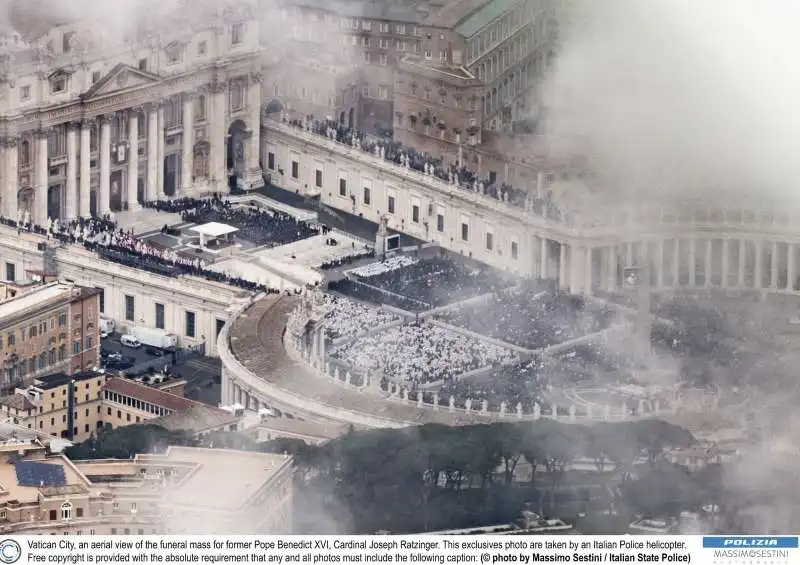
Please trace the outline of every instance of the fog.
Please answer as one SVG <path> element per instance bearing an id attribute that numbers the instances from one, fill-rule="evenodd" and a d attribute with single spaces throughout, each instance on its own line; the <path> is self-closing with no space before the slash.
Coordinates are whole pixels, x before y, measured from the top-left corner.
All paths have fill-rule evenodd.
<path id="1" fill-rule="evenodd" d="M 794 194 L 786 180 L 797 178 L 800 168 L 794 149 L 800 144 L 800 114 L 795 110 L 800 74 L 795 55 L 800 47 L 800 36 L 795 32 L 800 21 L 800 3 L 790 0 L 759 3 L 746 0 L 656 0 L 652 1 L 618 0 L 611 2 L 577 2 L 570 22 L 561 25 L 563 44 L 545 89 L 548 132 L 584 136 L 590 141 L 595 171 L 628 198 L 686 194 L 698 196 L 709 190 L 731 189 L 757 193 Z"/>

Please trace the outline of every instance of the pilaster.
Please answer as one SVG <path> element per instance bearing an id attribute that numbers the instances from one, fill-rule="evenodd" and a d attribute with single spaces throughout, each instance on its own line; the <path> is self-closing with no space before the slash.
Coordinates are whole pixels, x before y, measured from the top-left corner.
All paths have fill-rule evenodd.
<path id="1" fill-rule="evenodd" d="M 91 155 L 91 129 L 95 123 L 91 120 L 84 120 L 80 125 L 80 153 L 79 174 L 80 178 L 79 195 L 79 216 L 85 218 L 91 216 L 91 173 L 90 169 Z"/>
<path id="2" fill-rule="evenodd" d="M 35 151 L 34 184 L 35 194 L 34 207 L 32 211 L 32 220 L 34 224 L 43 227 L 47 225 L 48 213 L 48 193 L 49 181 L 48 158 L 48 131 L 41 130 L 36 132 L 34 136 L 35 142 Z"/>
<path id="3" fill-rule="evenodd" d="M 100 125 L 99 148 L 100 173 L 99 184 L 99 192 L 97 200 L 97 211 L 98 215 L 103 216 L 109 214 L 110 210 L 110 123 L 109 116 L 99 116 L 98 119 Z"/>
<path id="4" fill-rule="evenodd" d="M 138 129 L 139 121 L 139 116 L 142 110 L 141 108 L 131 108 L 128 113 L 128 146 L 127 201 L 128 211 L 135 211 L 139 210 L 140 206 L 138 199 L 139 157 L 138 142 L 139 144 L 139 133 Z"/>
<path id="5" fill-rule="evenodd" d="M 72 123 L 67 124 L 66 142 L 67 158 L 67 164 L 65 194 L 65 218 L 69 220 L 75 219 L 78 213 L 78 209 L 79 195 L 77 191 L 78 159 L 78 142 L 77 137 L 80 124 Z"/>
<path id="6" fill-rule="evenodd" d="M 182 131 L 182 148 L 181 171 L 181 187 L 184 194 L 190 194 L 193 188 L 192 175 L 194 139 L 194 119 L 195 97 L 192 93 L 185 93 L 183 97 L 182 120 L 183 118 Z"/>

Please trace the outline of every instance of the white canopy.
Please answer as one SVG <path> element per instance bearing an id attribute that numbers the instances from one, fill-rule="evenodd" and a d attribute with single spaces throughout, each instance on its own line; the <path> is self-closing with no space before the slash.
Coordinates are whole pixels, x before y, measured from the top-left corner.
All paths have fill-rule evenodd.
<path id="1" fill-rule="evenodd" d="M 216 222 L 212 222 L 190 228 L 188 230 L 208 238 L 217 238 L 237 232 L 239 229 L 229 225 Z"/>

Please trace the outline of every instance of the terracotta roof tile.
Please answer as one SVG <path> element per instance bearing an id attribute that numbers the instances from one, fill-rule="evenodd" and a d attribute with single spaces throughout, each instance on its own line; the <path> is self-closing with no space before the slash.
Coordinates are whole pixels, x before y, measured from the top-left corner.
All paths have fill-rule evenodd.
<path id="1" fill-rule="evenodd" d="M 183 411 L 202 404 L 198 402 L 173 394 L 131 381 L 119 378 L 111 378 L 106 383 L 103 388 L 111 392 L 114 392 L 173 411 Z"/>

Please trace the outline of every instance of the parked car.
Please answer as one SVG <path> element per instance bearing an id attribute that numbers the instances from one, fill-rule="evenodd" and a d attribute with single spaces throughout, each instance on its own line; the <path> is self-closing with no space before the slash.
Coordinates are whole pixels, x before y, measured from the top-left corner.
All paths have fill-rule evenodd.
<path id="1" fill-rule="evenodd" d="M 132 348 L 139 348 L 143 345 L 138 338 L 132 335 L 127 334 L 120 337 L 120 343 L 124 346 Z"/>

